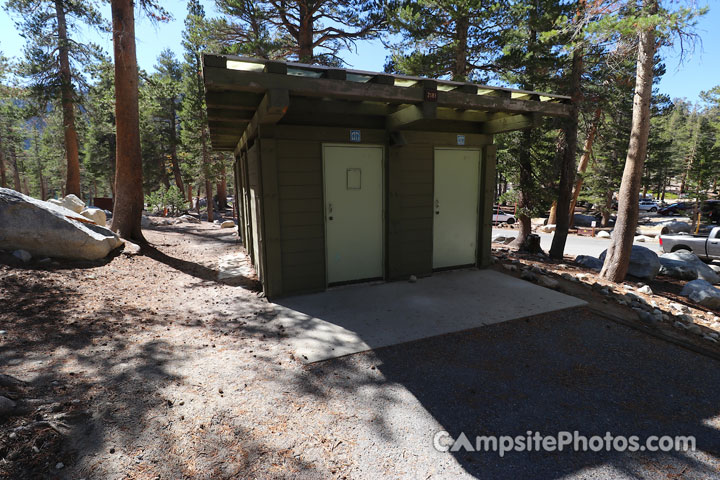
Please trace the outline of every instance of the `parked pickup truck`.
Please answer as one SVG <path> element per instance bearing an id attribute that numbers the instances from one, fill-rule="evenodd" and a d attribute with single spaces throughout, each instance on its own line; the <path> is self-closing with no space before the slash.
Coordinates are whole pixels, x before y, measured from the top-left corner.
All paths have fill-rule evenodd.
<path id="1" fill-rule="evenodd" d="M 720 260 L 720 227 L 714 227 L 707 236 L 703 235 L 679 234 L 666 234 L 659 237 L 660 244 L 664 252 L 675 252 L 681 250 L 693 251 L 701 260 Z"/>

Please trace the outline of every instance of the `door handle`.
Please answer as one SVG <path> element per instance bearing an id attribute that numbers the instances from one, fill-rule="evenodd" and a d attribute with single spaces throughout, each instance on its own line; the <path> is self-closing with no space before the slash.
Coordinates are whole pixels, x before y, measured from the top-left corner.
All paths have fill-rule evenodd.
<path id="1" fill-rule="evenodd" d="M 435 210 L 436 208 L 435 214 L 438 215 L 439 215 L 439 199 L 436 199 L 435 202 Z"/>
<path id="2" fill-rule="evenodd" d="M 329 203 L 328 206 L 328 211 L 329 217 L 328 215 L 328 220 L 332 221 L 333 219 L 333 207 L 332 203 Z"/>

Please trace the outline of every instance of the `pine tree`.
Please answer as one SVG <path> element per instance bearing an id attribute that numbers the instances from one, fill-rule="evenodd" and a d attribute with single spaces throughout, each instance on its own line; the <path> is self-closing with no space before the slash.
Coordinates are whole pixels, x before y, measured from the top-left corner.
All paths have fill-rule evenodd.
<path id="1" fill-rule="evenodd" d="M 83 24 L 95 28 L 103 28 L 104 22 L 94 2 L 75 0 L 8 0 L 5 7 L 18 17 L 17 25 L 26 41 L 25 52 L 24 74 L 31 79 L 33 91 L 39 98 L 49 100 L 60 98 L 63 115 L 64 133 L 64 145 L 67 158 L 67 169 L 66 192 L 81 196 L 78 132 L 76 126 L 77 87 L 83 83 L 82 76 L 78 74 L 79 66 L 89 64 L 101 49 L 97 45 L 79 43 L 74 35 Z"/>
<path id="2" fill-rule="evenodd" d="M 208 221 L 213 221 L 213 194 L 212 184 L 214 179 L 209 144 L 209 132 L 204 95 L 204 88 L 201 73 L 201 53 L 205 48 L 207 40 L 202 27 L 205 17 L 204 9 L 198 0 L 189 0 L 188 5 L 188 14 L 185 20 L 185 30 L 183 34 L 183 45 L 185 49 L 185 62 L 183 74 L 183 99 L 180 113 L 181 121 L 181 137 L 186 156 L 190 159 L 191 164 L 199 164 L 203 176 L 207 207 Z"/>
<path id="3" fill-rule="evenodd" d="M 484 82 L 499 69 L 495 62 L 501 43 L 501 35 L 508 23 L 508 2 L 491 0 L 422 0 L 403 2 L 390 10 L 389 23 L 392 32 L 399 41 L 388 45 L 393 51 L 385 67 L 386 71 L 433 78 L 449 77 L 454 80 Z"/>
<path id="4" fill-rule="evenodd" d="M 289 57 L 304 63 L 313 63 L 336 65 L 344 63 L 339 54 L 341 50 L 351 48 L 356 40 L 376 38 L 385 21 L 383 3 L 373 0 L 265 0 L 250 2 L 243 0 L 216 0 L 216 8 L 228 16 L 227 20 L 228 30 L 232 32 L 225 43 L 234 38 L 242 42 L 249 40 L 246 47 L 239 47 L 247 53 L 267 57 Z"/>

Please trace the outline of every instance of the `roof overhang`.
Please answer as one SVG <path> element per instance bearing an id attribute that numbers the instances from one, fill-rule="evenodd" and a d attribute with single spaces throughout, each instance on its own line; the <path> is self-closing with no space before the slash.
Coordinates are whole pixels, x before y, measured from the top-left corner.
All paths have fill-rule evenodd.
<path id="1" fill-rule="evenodd" d="M 537 126 L 542 116 L 569 117 L 571 112 L 570 97 L 467 83 L 422 78 L 232 56 L 204 54 L 203 59 L 203 76 L 206 92 L 206 106 L 213 149 L 234 151 L 253 138 L 260 124 L 281 124 L 381 128 L 389 130 L 418 130 L 492 134 L 524 129 Z"/>

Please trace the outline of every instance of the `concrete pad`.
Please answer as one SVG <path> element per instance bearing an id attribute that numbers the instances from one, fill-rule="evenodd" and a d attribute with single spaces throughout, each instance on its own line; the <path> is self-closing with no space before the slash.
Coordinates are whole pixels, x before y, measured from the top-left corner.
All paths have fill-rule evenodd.
<path id="1" fill-rule="evenodd" d="M 585 301 L 495 271 L 475 269 L 440 273 L 414 282 L 397 282 L 343 287 L 320 293 L 279 299 L 274 305 L 274 315 L 283 325 L 295 354 L 310 363 L 382 347 L 563 309 L 586 305 Z"/>

